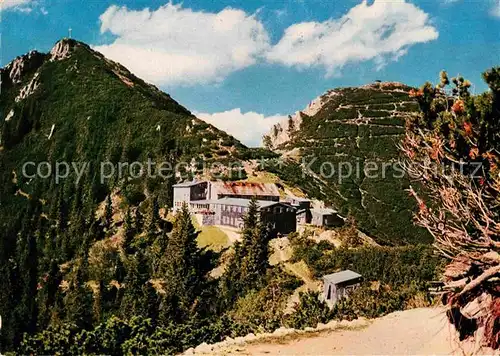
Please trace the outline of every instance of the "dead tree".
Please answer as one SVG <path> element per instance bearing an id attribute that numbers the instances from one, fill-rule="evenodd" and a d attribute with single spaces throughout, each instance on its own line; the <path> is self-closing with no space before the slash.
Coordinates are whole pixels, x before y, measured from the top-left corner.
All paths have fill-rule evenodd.
<path id="1" fill-rule="evenodd" d="M 434 236 L 436 249 L 449 260 L 443 275 L 446 292 L 443 296 L 443 303 L 448 307 L 447 316 L 459 331 L 461 340 L 479 334 L 483 345 L 497 349 L 500 345 L 500 190 L 500 68 L 495 68 L 482 75 L 490 88 L 490 92 L 474 97 L 469 94 L 470 83 L 462 78 L 452 78 L 454 86 L 451 91 L 447 89 L 450 83 L 445 72 L 441 72 L 441 83 L 434 87 L 428 83 L 418 90 L 414 90 L 410 93 L 418 100 L 422 113 L 419 117 L 408 121 L 406 135 L 401 144 L 401 149 L 404 155 L 402 162 L 409 176 L 414 182 L 408 192 L 417 200 L 418 208 L 415 218 L 417 223 L 427 229 Z"/>

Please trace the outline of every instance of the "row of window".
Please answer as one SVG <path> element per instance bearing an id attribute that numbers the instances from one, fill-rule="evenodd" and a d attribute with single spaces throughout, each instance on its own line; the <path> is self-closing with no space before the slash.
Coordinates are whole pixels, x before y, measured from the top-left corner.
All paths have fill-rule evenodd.
<path id="1" fill-rule="evenodd" d="M 246 211 L 246 207 L 234 206 L 221 205 L 221 209 L 222 211 L 233 212 L 237 212 L 242 213 Z"/>
<path id="2" fill-rule="evenodd" d="M 245 213 L 244 212 L 248 209 L 245 207 L 235 206 L 221 205 L 221 211 Z M 269 207 L 270 208 L 262 208 L 261 211 L 269 212 L 273 212 L 276 214 L 281 214 L 285 212 L 291 212 L 295 211 L 291 208 L 277 207 L 273 208 Z M 209 206 L 205 204 L 194 204 L 194 207 L 199 208 L 206 208 Z M 175 204 L 176 207 L 180 207 L 182 206 L 184 202 L 178 200 Z"/>
<path id="3" fill-rule="evenodd" d="M 280 214 L 286 212 L 292 212 L 295 210 L 291 208 L 278 207 L 274 207 L 276 208 L 265 208 L 261 209 L 262 211 L 269 212 L 273 212 L 276 214 Z"/>
<path id="4" fill-rule="evenodd" d="M 225 225 L 229 225 L 236 226 L 237 224 L 238 221 L 240 226 L 241 224 L 241 219 L 236 219 L 235 217 L 223 216 L 222 217 L 222 224 Z"/>

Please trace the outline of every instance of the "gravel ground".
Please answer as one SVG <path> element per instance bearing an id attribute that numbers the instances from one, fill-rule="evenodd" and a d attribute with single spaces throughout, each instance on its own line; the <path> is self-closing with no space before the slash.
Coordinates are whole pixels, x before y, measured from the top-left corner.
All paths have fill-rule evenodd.
<path id="1" fill-rule="evenodd" d="M 490 350 L 478 350 L 472 342 L 459 344 L 454 330 L 447 322 L 443 309 L 439 308 L 420 308 L 401 312 L 393 313 L 381 318 L 373 320 L 366 328 L 358 329 L 333 331 L 316 335 L 301 335 L 289 341 L 282 342 L 278 339 L 274 340 L 265 340 L 243 345 L 234 345 L 224 350 L 220 350 L 216 354 L 257 355 L 432 355 L 469 355 L 473 353 L 490 355 L 495 354 Z"/>

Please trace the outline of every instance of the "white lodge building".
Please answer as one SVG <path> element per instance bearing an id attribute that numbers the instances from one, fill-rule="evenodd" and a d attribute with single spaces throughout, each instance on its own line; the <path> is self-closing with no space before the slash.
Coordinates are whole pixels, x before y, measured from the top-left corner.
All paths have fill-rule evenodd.
<path id="1" fill-rule="evenodd" d="M 178 211 L 184 203 L 188 205 L 190 212 L 197 215 L 202 225 L 220 225 L 241 228 L 243 224 L 243 218 L 247 211 L 250 200 L 255 197 L 259 206 L 261 219 L 271 230 L 283 235 L 297 231 L 297 224 L 312 223 L 318 226 L 329 226 L 334 215 L 339 222 L 344 222 L 334 210 L 324 211 L 320 214 L 316 214 L 316 210 L 311 208 L 311 200 L 293 197 L 280 202 L 280 193 L 276 185 L 272 183 L 235 182 L 209 181 L 192 181 L 174 185 L 174 212 Z"/>

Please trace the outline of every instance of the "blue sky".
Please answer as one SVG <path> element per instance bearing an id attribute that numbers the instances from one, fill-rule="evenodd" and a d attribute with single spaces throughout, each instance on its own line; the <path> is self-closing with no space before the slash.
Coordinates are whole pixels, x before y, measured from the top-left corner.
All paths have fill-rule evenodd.
<path id="1" fill-rule="evenodd" d="M 2 41 L 2 66 L 14 58 L 32 49 L 47 51 L 72 28 L 73 37 L 91 45 L 109 57 L 122 63 L 139 76 L 154 83 L 202 118 L 228 131 L 250 145 L 258 144 L 261 136 L 272 124 L 295 111 L 304 109 L 311 100 L 331 88 L 366 84 L 375 80 L 398 81 L 417 86 L 428 80 L 435 81 L 440 70 L 445 69 L 452 75 L 461 74 L 474 82 L 477 93 L 486 89 L 480 78 L 481 71 L 500 63 L 500 0 L 372 0 L 366 2 L 351 0 L 186 0 L 181 3 L 155 0 L 78 1 L 74 0 L 4 0 L 1 23 Z"/>

